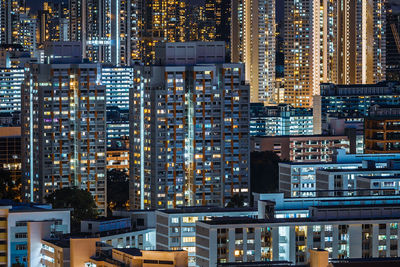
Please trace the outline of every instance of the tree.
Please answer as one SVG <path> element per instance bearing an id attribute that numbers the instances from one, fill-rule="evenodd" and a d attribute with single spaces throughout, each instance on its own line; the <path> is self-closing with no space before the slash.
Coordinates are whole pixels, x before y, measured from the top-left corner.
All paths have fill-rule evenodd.
<path id="1" fill-rule="evenodd" d="M 120 171 L 116 169 L 112 169 L 107 172 L 107 195 L 108 207 L 110 211 L 114 209 L 127 209 L 127 204 L 129 200 L 129 179 L 128 175 L 124 172 Z"/>
<path id="2" fill-rule="evenodd" d="M 261 152 L 251 152 L 250 167 L 251 192 L 262 193 L 269 193 L 278 192 L 279 188 L 279 167 L 278 163 L 283 161 L 274 152 L 270 151 L 265 151 Z"/>
<path id="3" fill-rule="evenodd" d="M 68 208 L 74 209 L 71 212 L 71 224 L 73 229 L 79 229 L 80 222 L 86 219 L 90 219 L 94 218 L 98 216 L 97 207 L 92 195 L 89 191 L 84 190 L 76 188 L 64 188 L 56 190 L 45 198 L 46 202 L 52 204 L 53 208 L 65 209 Z"/>
<path id="4" fill-rule="evenodd" d="M 19 181 L 13 181 L 11 174 L 8 170 L 0 169 L 0 199 L 8 199 L 17 201 L 20 199 L 19 186 L 18 188 Z"/>
<path id="5" fill-rule="evenodd" d="M 244 203 L 245 197 L 243 195 L 235 194 L 231 199 L 229 203 L 227 205 L 228 208 L 239 208 L 244 207 Z"/>

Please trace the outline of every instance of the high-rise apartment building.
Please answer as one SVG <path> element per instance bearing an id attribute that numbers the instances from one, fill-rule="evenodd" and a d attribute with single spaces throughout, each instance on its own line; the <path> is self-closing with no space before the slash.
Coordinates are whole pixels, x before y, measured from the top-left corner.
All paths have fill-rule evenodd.
<path id="1" fill-rule="evenodd" d="M 160 47 L 159 66 L 135 67 L 135 88 L 131 91 L 130 124 L 130 200 L 132 208 L 170 208 L 178 206 L 209 205 L 225 206 L 235 194 L 245 196 L 245 203 L 249 202 L 249 87 L 245 84 L 243 64 L 225 64 L 225 45 L 221 42 L 189 42 L 187 43 L 168 43 Z"/>
<path id="2" fill-rule="evenodd" d="M 69 37 L 71 41 L 82 41 L 83 45 L 83 57 L 95 62 L 110 63 L 117 66 L 122 65 L 131 65 L 132 61 L 136 61 L 141 59 L 139 51 L 139 29 L 140 25 L 138 12 L 140 4 L 131 0 L 90 0 L 86 1 L 78 0 L 70 0 L 69 5 L 69 18 L 70 24 Z M 146 24 L 149 23 L 146 19 Z M 149 3 L 150 6 L 154 5 Z"/>
<path id="3" fill-rule="evenodd" d="M 129 136 L 129 98 L 130 90 L 132 90 L 134 85 L 134 69 L 130 67 L 103 67 L 101 79 L 103 84 L 106 88 L 106 100 L 107 122 L 106 132 L 107 138 L 107 145 L 110 146 L 113 140 L 120 140 L 128 136 Z"/>
<path id="4" fill-rule="evenodd" d="M 22 91 L 22 154 L 24 158 L 22 164 L 24 198 L 31 201 L 43 201 L 44 197 L 59 188 L 76 186 L 89 191 L 93 195 L 100 213 L 104 215 L 106 211 L 106 154 L 105 87 L 100 84 L 101 67 L 96 64 L 31 64 L 25 77 L 25 81 Z"/>
<path id="5" fill-rule="evenodd" d="M 392 8 L 387 2 L 387 10 L 386 33 L 386 72 L 387 80 L 391 81 L 395 80 L 400 81 L 400 21 L 400 11 Z"/>
<path id="6" fill-rule="evenodd" d="M 6 116 L 13 117 L 17 119 L 15 122 L 14 126 L 19 125 L 20 121 L 21 103 L 21 87 L 24 80 L 24 70 L 19 68 L 0 68 L 0 116 Z"/>
<path id="7" fill-rule="evenodd" d="M 386 60 L 386 12 L 384 1 L 379 0 L 373 1 L 350 1 L 344 0 L 334 1 L 304 0 L 300 1 L 294 0 L 285 0 L 285 91 L 284 102 L 299 107 L 312 107 L 312 95 L 319 95 L 319 84 L 329 82 L 344 84 L 356 84 L 375 83 L 385 80 Z"/>
<path id="8" fill-rule="evenodd" d="M 140 56 L 139 57 L 141 61 L 148 65 L 154 62 L 155 56 L 155 45 L 159 42 L 182 42 L 186 41 L 185 35 L 186 29 L 185 30 L 186 22 L 186 1 L 169 1 L 161 0 L 149 1 L 139 0 L 137 4 L 138 20 L 137 25 L 139 33 Z"/>
<path id="9" fill-rule="evenodd" d="M 2 0 L 0 3 L 0 29 L 1 27 L 0 42 L 2 44 L 15 44 L 23 46 L 25 50 L 30 52 L 33 57 L 36 52 L 36 19 L 30 15 L 30 9 L 26 7 L 25 0 Z"/>
<path id="10" fill-rule="evenodd" d="M 70 0 L 69 4 L 70 14 L 70 35 L 69 37 L 70 41 L 82 41 L 82 56 L 90 61 L 95 62 L 107 63 L 111 62 L 111 1 L 93 0 L 84 1 L 80 0 Z"/>
<path id="11" fill-rule="evenodd" d="M 43 10 L 38 11 L 38 25 L 39 35 L 38 43 L 43 44 L 48 41 L 52 42 L 69 41 L 69 22 L 67 17 L 64 13 L 64 5 L 60 3 L 43 2 Z"/>
<path id="12" fill-rule="evenodd" d="M 265 102 L 269 104 L 277 103 L 277 97 L 275 93 L 275 46 L 276 42 L 275 32 L 276 28 L 275 17 L 275 0 L 263 0 L 259 1 L 233 1 L 232 4 L 231 32 L 232 62 L 240 62 L 245 64 L 246 70 L 246 81 L 249 81 L 251 92 L 250 97 L 251 102 Z"/>

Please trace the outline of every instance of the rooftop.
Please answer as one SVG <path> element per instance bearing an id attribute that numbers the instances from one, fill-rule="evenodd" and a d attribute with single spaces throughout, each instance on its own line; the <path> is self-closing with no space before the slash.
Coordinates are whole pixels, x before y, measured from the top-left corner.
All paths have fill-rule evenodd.
<path id="1" fill-rule="evenodd" d="M 258 209 L 248 208 L 223 208 L 215 206 L 190 206 L 186 207 L 181 207 L 174 209 L 157 210 L 160 212 L 170 214 L 191 213 L 207 213 L 211 212 L 215 213 L 226 212 L 256 212 L 257 210 Z"/>
<path id="2" fill-rule="evenodd" d="M 26 203 L 16 202 L 12 200 L 5 199 L 1 199 L 0 202 L 0 208 L 3 207 L 11 207 L 9 210 L 10 213 L 15 212 L 34 212 L 39 211 L 37 212 L 44 211 L 48 211 L 65 210 L 69 210 L 67 209 L 52 209 L 51 204 L 31 203 Z"/>
<path id="3" fill-rule="evenodd" d="M 378 172 L 390 171 L 397 172 L 395 171 L 400 172 L 400 169 L 386 168 L 356 168 L 352 169 L 321 169 L 316 171 L 319 172 L 323 172 L 334 173 L 343 172 L 348 173 L 367 172 L 373 171 Z"/>
<path id="4" fill-rule="evenodd" d="M 86 219 L 81 222 L 107 222 L 117 220 L 130 220 L 130 218 L 125 217 L 113 216 L 111 217 L 102 217 L 90 219 Z"/>
<path id="5" fill-rule="evenodd" d="M 136 248 L 114 248 L 115 250 L 128 254 L 132 256 L 142 256 L 142 253 L 140 249 Z"/>
<path id="6" fill-rule="evenodd" d="M 44 239 L 42 240 L 48 243 L 52 244 L 58 247 L 65 248 L 69 248 L 70 246 L 70 239 Z"/>
<path id="7" fill-rule="evenodd" d="M 287 261 L 261 261 L 257 262 L 239 262 L 223 263 L 219 263 L 218 266 L 223 267 L 236 266 L 247 267 L 276 267 L 289 267 L 294 266 L 298 267 L 303 266 L 310 266 L 308 265 L 295 265 L 291 262 Z"/>
<path id="8" fill-rule="evenodd" d="M 254 138 L 263 138 L 267 139 L 270 138 L 274 139 L 274 138 L 278 139 L 283 138 L 288 138 L 292 139 L 297 138 L 304 138 L 308 139 L 317 138 L 327 138 L 331 139 L 338 138 L 343 138 L 348 139 L 348 137 L 344 135 L 305 135 L 283 135 L 279 136 L 257 136 Z"/>
<path id="9" fill-rule="evenodd" d="M 334 259 L 330 260 L 331 263 L 333 267 L 350 267 L 352 266 L 357 267 L 361 266 L 366 267 L 378 267 L 382 266 L 383 263 L 385 267 L 395 267 L 400 266 L 400 258 L 396 257 L 397 258 L 391 258 L 387 257 L 389 258 L 367 258 L 339 259 Z"/>

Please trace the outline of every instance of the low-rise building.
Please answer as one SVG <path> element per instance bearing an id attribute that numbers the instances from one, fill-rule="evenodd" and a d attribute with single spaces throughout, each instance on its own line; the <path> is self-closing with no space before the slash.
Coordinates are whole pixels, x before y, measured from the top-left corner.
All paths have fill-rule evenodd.
<path id="1" fill-rule="evenodd" d="M 15 203 L 11 201 L 4 200 L 0 200 L 0 266 L 11 266 L 15 264 L 21 264 L 27 266 L 29 254 L 33 253 L 34 248 L 40 247 L 41 239 L 51 235 L 66 234 L 70 232 L 70 210 L 60 210 L 52 209 L 50 205 L 36 204 Z M 30 265 L 34 267 L 39 265 Z"/>
<path id="2" fill-rule="evenodd" d="M 296 162 L 314 162 L 318 161 L 323 162 L 328 162 L 332 161 L 333 149 L 344 149 L 349 152 L 350 150 L 350 143 L 347 136 L 333 136 L 311 135 L 309 136 L 287 136 L 265 137 L 252 137 L 251 146 L 252 151 L 274 151 L 281 159 Z"/>
<path id="3" fill-rule="evenodd" d="M 172 251 L 158 251 L 154 250 L 150 251 L 141 250 L 137 248 L 115 248 L 107 244 L 100 242 L 99 238 L 69 238 L 67 239 L 56 239 L 42 240 L 41 249 L 40 266 L 53 267 L 68 267 L 79 266 L 94 267 L 98 266 L 117 267 L 125 266 L 148 267 L 155 266 L 164 267 L 187 267 L 188 261 L 187 252 L 182 250 Z M 31 265 L 35 267 L 40 265 Z"/>
<path id="4" fill-rule="evenodd" d="M 400 175 L 395 175 L 397 176 L 360 176 L 356 177 L 356 187 L 361 190 L 365 189 L 372 193 L 373 194 L 379 194 L 396 195 L 400 194 Z"/>
<path id="5" fill-rule="evenodd" d="M 399 235 L 399 227 L 400 205 L 387 204 L 381 205 L 342 205 L 310 207 L 310 214 L 309 218 L 277 219 L 256 219 L 243 217 L 237 218 L 230 217 L 216 218 L 206 221 L 196 221 L 196 265 L 201 266 L 215 266 L 219 263 L 228 262 L 247 262 L 264 260 L 283 261 L 290 261 L 296 264 L 303 264 L 309 261 L 309 250 L 313 248 L 319 248 L 327 250 L 330 258 L 336 259 L 349 258 L 396 257 L 400 256 Z"/>
<path id="6" fill-rule="evenodd" d="M 317 190 L 316 183 L 316 171 L 318 170 L 341 169 L 348 170 L 360 168 L 366 163 L 370 162 L 374 162 L 376 169 L 387 167 L 387 162 L 400 159 L 400 154 L 346 154 L 346 150 L 338 149 L 332 155 L 332 162 L 322 162 L 318 161 L 310 162 L 289 162 L 279 163 L 279 191 L 285 193 L 286 196 L 298 197 L 315 196 L 313 191 Z"/>
<path id="7" fill-rule="evenodd" d="M 329 191 L 328 194 L 330 195 L 335 194 L 339 195 L 358 194 L 358 193 L 362 194 L 364 190 L 372 189 L 369 187 L 365 186 L 366 184 L 358 182 L 358 176 L 366 176 L 372 178 L 376 176 L 379 177 L 387 177 L 396 176 L 400 175 L 400 168 L 383 168 L 377 169 L 374 162 L 368 162 L 360 168 L 354 169 L 321 169 L 316 171 L 316 185 L 315 190 L 322 190 Z M 372 166 L 367 166 L 368 163 L 372 164 Z M 362 190 L 358 192 L 357 190 Z M 377 187 L 374 189 L 378 189 Z"/>
<path id="8" fill-rule="evenodd" d="M 132 266 L 143 267 L 150 267 L 154 266 L 161 267 L 188 267 L 188 260 L 187 251 L 180 250 L 170 251 L 164 251 L 158 250 L 150 251 L 146 251 L 133 248 L 127 249 L 112 249 L 111 254 L 107 256 L 103 254 L 94 256 L 90 258 L 86 265 L 88 267 L 104 266 L 102 265 L 107 263 L 106 267 Z"/>
<path id="9" fill-rule="evenodd" d="M 274 217 L 278 219 L 289 218 L 306 218 L 310 216 L 309 209 L 310 207 L 319 206 L 334 206 L 339 203 L 344 206 L 351 205 L 395 204 L 400 205 L 400 197 L 397 195 L 373 194 L 373 190 L 369 190 L 367 194 L 359 194 L 340 196 L 331 195 L 304 197 L 285 197 L 283 193 L 269 193 L 263 194 L 253 193 L 255 203 L 254 205 L 258 207 L 259 214 L 259 218 L 265 218 L 266 212 L 263 212 L 264 208 L 268 206 L 269 203 L 273 203 Z"/>
<path id="10" fill-rule="evenodd" d="M 156 217 L 157 249 L 168 250 L 173 250 L 182 249 L 188 251 L 189 266 L 195 266 L 196 247 L 195 246 L 196 241 L 195 234 L 195 223 L 199 220 L 208 220 L 215 217 L 232 216 L 257 217 L 258 212 L 254 209 L 244 208 L 228 208 L 210 207 L 204 206 L 206 207 L 185 207 L 176 209 L 158 210 L 156 212 Z"/>
<path id="11" fill-rule="evenodd" d="M 107 218 L 102 218 L 90 220 L 85 220 L 81 222 L 81 230 L 80 232 L 89 236 L 95 236 L 100 238 L 100 241 L 116 248 L 131 248 L 133 247 L 144 250 L 152 250 L 156 248 L 156 235 L 155 228 L 142 228 L 138 229 L 131 224 L 131 218 L 127 217 L 111 217 Z"/>

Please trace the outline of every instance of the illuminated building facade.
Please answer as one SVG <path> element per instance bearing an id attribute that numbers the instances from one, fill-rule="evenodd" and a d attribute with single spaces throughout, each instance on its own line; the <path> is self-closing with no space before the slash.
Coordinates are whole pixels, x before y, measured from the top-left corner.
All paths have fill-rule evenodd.
<path id="1" fill-rule="evenodd" d="M 117 66 L 127 66 L 140 59 L 139 50 L 139 26 L 138 7 L 139 3 L 131 0 L 90 0 L 86 1 L 78 0 L 71 0 L 69 4 L 70 14 L 70 33 L 69 37 L 71 41 L 83 41 L 83 57 L 93 62 L 110 63 Z"/>
<path id="2" fill-rule="evenodd" d="M 23 46 L 25 50 L 30 52 L 33 57 L 36 52 L 36 19 L 30 15 L 30 9 L 26 7 L 24 0 L 2 0 L 0 3 L 0 26 L 1 30 L 0 39 L 0 43 L 5 44 L 18 44 Z"/>
<path id="3" fill-rule="evenodd" d="M 346 85 L 326 84 L 321 84 L 320 88 L 320 96 L 314 96 L 313 118 L 314 120 L 314 134 L 321 134 L 323 130 L 328 129 L 328 117 L 340 115 L 341 116 L 357 118 L 361 118 L 368 116 L 370 107 L 374 105 L 400 105 L 400 84 L 396 82 L 381 82 L 376 84 L 365 84 L 361 85 L 357 84 Z"/>
<path id="4" fill-rule="evenodd" d="M 399 222 L 397 218 L 398 214 L 398 204 L 344 205 L 341 203 L 337 205 L 331 204 L 327 206 L 315 206 L 308 209 L 310 216 L 306 218 L 267 219 L 263 218 L 257 219 L 241 217 L 217 218 L 196 222 L 196 265 L 203 267 L 217 266 L 222 263 L 241 262 L 250 264 L 246 266 L 258 266 L 257 262 L 253 264 L 249 262 L 270 261 L 280 261 L 278 266 L 309 265 L 311 254 L 310 249 L 319 248 L 326 254 L 325 261 L 320 261 L 310 266 L 327 266 L 328 259 L 347 259 L 346 263 L 331 266 L 342 266 L 350 262 L 352 258 L 358 259 L 363 258 L 361 262 L 356 263 L 352 266 L 371 265 L 368 258 L 385 258 L 396 257 L 400 254 L 398 250 Z M 384 267 L 384 263 L 380 262 L 375 265 Z M 290 265 L 284 265 L 284 261 L 291 261 Z M 327 199 L 324 204 L 329 203 Z"/>
<path id="5" fill-rule="evenodd" d="M 297 135 L 313 135 L 313 117 L 312 110 L 310 109 L 293 108 L 288 105 L 281 104 L 277 106 L 266 106 L 262 103 L 251 103 L 250 110 L 250 136 L 274 136 Z"/>
<path id="6" fill-rule="evenodd" d="M 11 117 L 19 117 L 21 112 L 21 87 L 24 80 L 24 69 L 16 68 L 0 68 L 0 115 L 8 115 Z M 16 125 L 20 125 L 20 118 L 15 123 Z"/>
<path id="7" fill-rule="evenodd" d="M 209 207 L 182 207 L 182 208 L 159 210 L 155 211 L 156 217 L 156 231 L 157 249 L 164 250 L 178 250 L 180 249 L 188 251 L 188 266 L 192 267 L 196 266 L 196 221 L 208 220 L 219 217 L 237 217 L 241 216 L 255 218 L 258 214 L 257 210 L 250 208 L 231 208 Z"/>
<path id="8" fill-rule="evenodd" d="M 399 106 L 380 106 L 376 105 L 371 107 L 369 111 L 369 116 L 365 118 L 364 125 L 364 131 L 365 153 L 377 154 L 382 153 L 400 153 L 400 110 Z"/>
<path id="9" fill-rule="evenodd" d="M 143 0 L 139 0 L 137 4 L 138 16 L 138 21 L 137 25 L 139 32 L 140 60 L 147 65 L 153 63 L 155 58 L 155 47 L 157 43 L 162 41 L 167 42 L 186 42 L 185 34 L 186 30 L 185 28 L 186 24 L 186 2 L 181 0 L 171 0 L 167 1 L 163 0 L 147 1 Z"/>
<path id="10" fill-rule="evenodd" d="M 104 66 L 102 69 L 102 75 L 101 77 L 102 83 L 106 88 L 106 99 L 107 121 L 107 146 L 111 145 L 112 140 L 119 140 L 125 137 L 129 136 L 129 91 L 132 90 L 134 83 L 134 73 L 133 68 L 127 67 L 108 67 Z"/>
<path id="11" fill-rule="evenodd" d="M 106 111 L 105 89 L 100 80 L 101 70 L 99 65 L 95 64 L 32 64 L 26 75 L 25 82 L 22 91 L 22 154 L 25 155 L 22 165 L 23 173 L 23 189 L 25 199 L 32 201 L 43 201 L 44 197 L 59 188 L 76 186 L 89 191 L 93 195 L 100 213 L 104 215 L 106 211 L 106 127 L 105 115 Z"/>
<path id="12" fill-rule="evenodd" d="M 387 40 L 386 41 L 386 72 L 387 80 L 392 81 L 397 80 L 395 81 L 400 81 L 400 11 L 392 8 L 388 3 L 386 3 L 388 8 L 387 11 L 386 36 Z"/>
<path id="13" fill-rule="evenodd" d="M 285 10 L 285 23 L 284 38 L 285 42 L 284 46 L 285 62 L 285 68 L 284 72 L 285 78 L 285 89 L 284 102 L 292 105 L 295 107 L 311 107 L 311 97 L 317 93 L 313 88 L 314 84 L 313 79 L 314 72 L 312 70 L 313 65 L 311 52 L 312 52 L 312 25 L 313 19 L 312 14 L 312 0 L 305 0 L 301 1 L 293 0 L 286 0 L 284 8 Z"/>
<path id="14" fill-rule="evenodd" d="M 251 103 L 258 102 L 264 102 L 270 104 L 276 103 L 278 101 L 275 90 L 275 49 L 276 41 L 275 32 L 276 28 L 275 17 L 275 0 L 264 0 L 260 1 L 232 1 L 231 30 L 230 38 L 232 53 L 231 61 L 244 63 L 246 68 L 246 81 L 249 81 L 251 90 L 250 99 Z"/>
<path id="15" fill-rule="evenodd" d="M 44 2 L 42 10 L 38 11 L 38 22 L 39 36 L 38 43 L 43 44 L 47 41 L 53 42 L 68 41 L 69 39 L 69 23 L 64 12 L 64 8 L 63 4 L 58 3 Z"/>
<path id="16" fill-rule="evenodd" d="M 103 0 L 90 0 L 86 1 L 78 0 L 72 0 L 69 2 L 70 14 L 70 41 L 81 41 L 83 50 L 82 53 L 83 57 L 92 62 L 108 63 L 111 62 L 111 1 Z"/>
<path id="17" fill-rule="evenodd" d="M 11 43 L 11 4 L 10 6 L 11 0 L 1 0 L 0 3 L 1 7 L 0 8 L 0 30 L 1 28 L 0 35 L 0 43 L 3 44 L 7 44 Z"/>
<path id="18" fill-rule="evenodd" d="M 304 0 L 300 1 L 294 0 L 285 0 L 285 93 L 284 102 L 299 107 L 312 107 L 313 95 L 319 95 L 319 84 L 329 82 L 341 84 L 355 84 L 376 83 L 386 79 L 386 9 L 383 0 L 371 1 L 349 1 L 345 0 L 335 1 Z"/>
<path id="19" fill-rule="evenodd" d="M 14 184 L 13 190 L 17 193 L 16 195 L 20 197 L 20 193 L 19 195 L 21 184 L 21 127 L 0 127 L 0 169 L 4 170 L 9 172 L 12 180 Z"/>
<path id="20" fill-rule="evenodd" d="M 160 58 L 161 66 L 143 67 L 135 67 L 135 88 L 131 91 L 130 124 L 130 196 L 131 208 L 170 208 L 178 206 L 209 205 L 225 206 L 234 194 L 243 195 L 248 204 L 249 170 L 249 89 L 245 83 L 243 64 L 225 64 L 224 42 L 189 42 L 187 43 L 167 43 L 162 50 L 164 57 Z"/>

